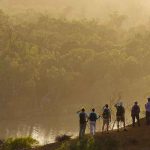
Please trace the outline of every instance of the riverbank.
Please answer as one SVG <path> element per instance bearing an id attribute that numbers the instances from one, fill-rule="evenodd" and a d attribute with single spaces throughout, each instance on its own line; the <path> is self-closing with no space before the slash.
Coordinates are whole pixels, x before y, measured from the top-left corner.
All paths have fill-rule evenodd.
<path id="1" fill-rule="evenodd" d="M 120 132 L 115 131 L 117 130 L 111 131 L 110 130 L 109 134 L 105 133 L 96 133 L 96 134 L 92 139 L 89 134 L 85 136 L 85 141 L 87 142 L 89 139 L 94 141 L 95 142 L 95 146 L 97 145 L 102 146 L 98 148 L 100 149 L 107 150 L 112 150 L 115 148 L 115 150 L 149 150 L 150 144 L 149 140 L 150 130 L 150 126 L 145 125 L 145 119 L 141 119 L 141 127 L 137 127 L 137 126 L 133 128 L 132 127 L 131 125 L 127 126 L 127 131 L 120 130 Z M 62 143 L 56 142 L 58 143 L 48 144 L 37 148 L 31 149 L 34 150 L 55 150 L 59 148 L 61 150 L 62 150 Z M 77 137 L 77 139 L 70 140 L 66 145 L 63 142 L 63 150 L 72 150 L 69 146 L 73 145 L 75 150 L 76 150 L 75 144 L 76 144 L 79 142 Z M 112 148 L 109 147 L 112 146 Z M 82 149 L 85 150 L 87 149 Z M 114 147 L 116 146 L 116 148 Z M 94 148 L 93 150 L 95 150 Z"/>

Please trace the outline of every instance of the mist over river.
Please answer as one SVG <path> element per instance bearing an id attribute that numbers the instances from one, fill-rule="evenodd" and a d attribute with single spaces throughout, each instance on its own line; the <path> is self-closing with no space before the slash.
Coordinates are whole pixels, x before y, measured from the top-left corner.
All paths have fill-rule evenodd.
<path id="1" fill-rule="evenodd" d="M 45 144 L 54 142 L 56 136 L 58 135 L 65 134 L 72 135 L 72 137 L 77 136 L 78 126 L 78 122 L 75 124 L 71 125 L 66 121 L 57 120 L 56 118 L 55 122 L 53 119 L 51 122 L 51 119 L 47 117 L 48 118 L 38 118 L 39 120 L 34 119 L 30 120 L 25 119 L 21 118 L 17 120 L 13 119 L 11 120 L 10 118 L 9 120 L 5 119 L 1 120 L 0 125 L 0 139 L 6 139 L 11 137 L 15 138 L 16 137 L 22 137 L 31 136 L 36 139 L 41 143 L 39 144 Z"/>
<path id="2" fill-rule="evenodd" d="M 33 138 L 38 140 L 41 145 L 54 142 L 56 136 L 65 134 L 70 135 L 71 135 L 73 139 L 74 137 L 78 136 L 78 130 L 79 126 L 78 121 L 78 116 L 76 113 L 68 115 L 68 117 L 65 113 L 60 117 L 56 116 L 56 118 L 51 116 L 46 115 L 40 116 L 41 115 L 34 117 L 36 116 L 30 115 L 32 116 L 21 117 L 9 119 L 7 120 L 6 118 L 1 119 L 0 126 L 0 139 L 6 139 L 12 137 L 14 138 L 19 137 L 23 137 L 32 136 Z M 97 122 L 97 131 L 101 131 L 102 119 L 99 119 Z M 89 127 L 89 123 L 87 124 L 86 133 L 88 133 L 90 132 Z M 128 121 L 126 118 L 126 123 L 128 124 L 132 121 L 129 119 Z M 115 118 L 113 116 L 111 127 L 114 122 Z"/>
<path id="3" fill-rule="evenodd" d="M 112 124 L 115 119 L 116 110 L 113 105 L 122 100 L 126 110 L 126 124 L 131 123 L 131 108 L 136 100 L 141 107 L 141 116 L 145 114 L 145 104 L 150 94 L 150 21 L 150 2 L 147 0 L 127 0 L 123 2 L 119 0 L 92 0 L 78 0 L 25 0 L 0 0 L 0 139 L 6 139 L 10 137 L 22 137 L 31 136 L 36 139 L 42 144 L 54 142 L 55 137 L 61 134 L 68 134 L 74 137 L 78 135 L 79 122 L 77 113 L 83 106 L 88 113 L 95 107 L 97 114 L 102 114 L 102 109 L 105 104 L 108 104 L 112 110 Z M 97 120 L 97 131 L 101 131 L 102 120 Z M 89 123 L 86 132 L 89 133 Z"/>

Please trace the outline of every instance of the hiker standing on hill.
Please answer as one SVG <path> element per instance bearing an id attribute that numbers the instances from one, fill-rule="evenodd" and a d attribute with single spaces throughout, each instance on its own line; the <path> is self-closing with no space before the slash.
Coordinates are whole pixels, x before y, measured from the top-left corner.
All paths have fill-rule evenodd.
<path id="1" fill-rule="evenodd" d="M 79 115 L 79 128 L 80 126 L 79 133 L 79 138 L 82 138 L 85 134 L 86 127 L 88 116 L 85 112 L 85 110 L 83 107 L 82 110 L 77 112 Z"/>
<path id="2" fill-rule="evenodd" d="M 107 133 L 109 129 L 109 124 L 111 121 L 111 114 L 108 104 L 106 104 L 103 109 L 103 115 L 102 113 L 103 121 L 102 132 L 104 132 L 104 128 L 106 124 L 106 129 Z"/>
<path id="3" fill-rule="evenodd" d="M 145 105 L 146 113 L 146 124 L 149 125 L 150 125 L 150 97 L 146 99 L 148 99 L 148 101 Z"/>
<path id="4" fill-rule="evenodd" d="M 119 131 L 119 124 L 121 121 L 122 123 L 123 121 L 124 131 L 127 131 L 125 127 L 125 108 L 123 106 L 122 102 L 115 104 L 115 106 L 117 110 L 116 115 L 117 127 L 117 131 Z"/>
<path id="5" fill-rule="evenodd" d="M 96 129 L 96 120 L 100 117 L 95 113 L 95 109 L 93 108 L 91 113 L 89 114 L 90 126 L 90 131 L 91 135 L 95 135 Z"/>
<path id="6" fill-rule="evenodd" d="M 140 115 L 140 108 L 138 104 L 138 102 L 135 102 L 131 110 L 132 124 L 133 128 L 135 125 L 135 119 L 137 119 L 138 126 L 140 126 L 139 113 Z"/>

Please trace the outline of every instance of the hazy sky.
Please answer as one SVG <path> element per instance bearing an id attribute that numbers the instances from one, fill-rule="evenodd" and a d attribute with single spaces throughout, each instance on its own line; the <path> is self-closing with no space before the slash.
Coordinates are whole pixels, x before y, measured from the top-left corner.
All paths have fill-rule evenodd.
<path id="1" fill-rule="evenodd" d="M 60 13 L 64 14 L 67 17 L 74 17 L 79 18 L 77 17 L 96 18 L 104 18 L 114 11 L 117 11 L 121 13 L 129 16 L 130 20 L 133 20 L 133 22 L 142 22 L 148 19 L 149 19 L 150 13 L 150 0 L 0 0 L 0 7 L 5 9 L 8 10 L 14 11 L 15 10 L 19 10 L 33 8 L 37 10 L 45 10 L 50 11 L 50 12 L 59 14 Z"/>

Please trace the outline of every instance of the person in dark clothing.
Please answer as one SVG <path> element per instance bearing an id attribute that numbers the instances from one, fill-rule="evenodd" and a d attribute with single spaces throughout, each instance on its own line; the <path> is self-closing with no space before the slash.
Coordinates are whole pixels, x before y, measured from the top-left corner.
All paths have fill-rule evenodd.
<path id="1" fill-rule="evenodd" d="M 82 110 L 77 112 L 79 115 L 79 128 L 80 126 L 79 133 L 79 138 L 82 138 L 85 134 L 86 127 L 88 116 L 85 112 L 85 110 L 83 107 Z"/>
<path id="2" fill-rule="evenodd" d="M 131 110 L 132 124 L 134 128 L 135 124 L 135 119 L 137 119 L 138 126 L 140 126 L 139 113 L 140 115 L 140 108 L 138 104 L 138 102 L 135 102 Z"/>
<path id="3" fill-rule="evenodd" d="M 146 98 L 148 99 L 148 101 L 145 105 L 146 113 L 146 124 L 149 125 L 150 125 L 150 97 Z"/>
<path id="4" fill-rule="evenodd" d="M 104 128 L 106 124 L 106 130 L 108 134 L 109 128 L 109 124 L 111 121 L 111 112 L 109 107 L 108 104 L 106 104 L 103 109 L 103 114 L 102 115 L 103 119 L 102 132 L 104 132 Z"/>
<path id="5" fill-rule="evenodd" d="M 115 104 L 116 110 L 117 110 L 116 115 L 117 127 L 117 131 L 119 131 L 119 126 L 120 122 L 123 122 L 124 131 L 127 131 L 125 124 L 125 108 L 123 106 L 122 102 Z"/>

